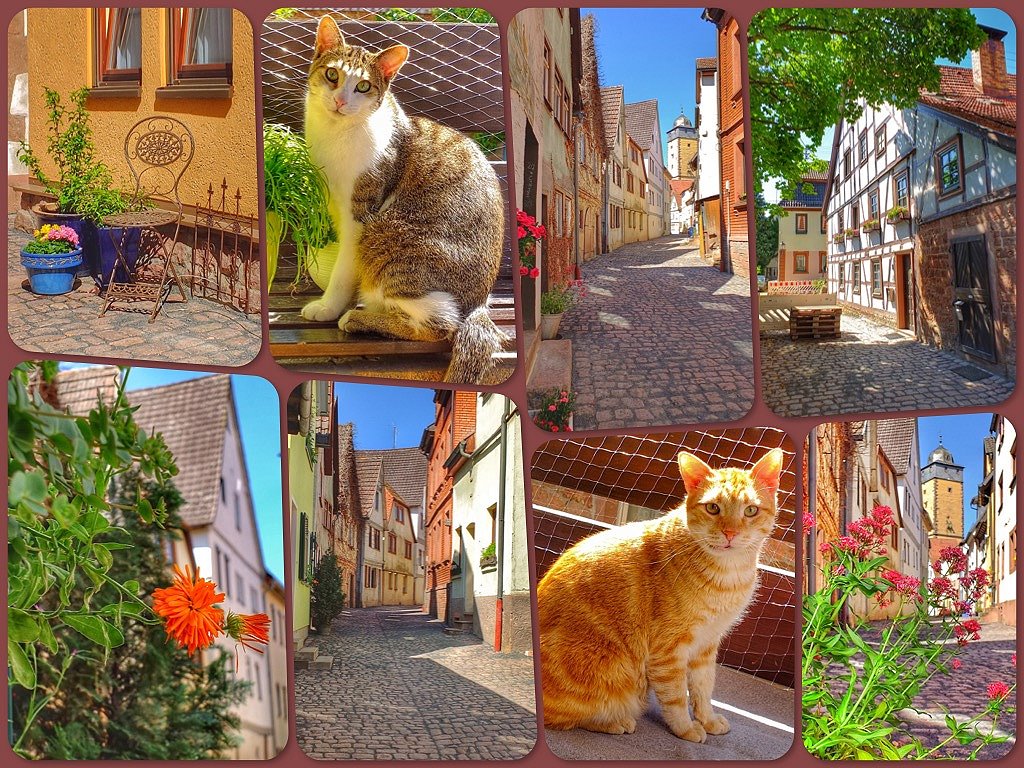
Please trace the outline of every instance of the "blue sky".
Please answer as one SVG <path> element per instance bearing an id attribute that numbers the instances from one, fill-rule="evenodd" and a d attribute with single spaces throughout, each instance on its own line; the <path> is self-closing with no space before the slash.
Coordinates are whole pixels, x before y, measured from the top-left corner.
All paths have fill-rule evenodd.
<path id="1" fill-rule="evenodd" d="M 428 388 L 335 383 L 335 394 L 338 400 L 338 413 L 339 423 L 351 422 L 355 425 L 354 436 L 355 447 L 362 450 L 418 447 L 425 427 L 433 423 L 435 411 L 433 400 L 435 391 Z"/>
<path id="2" fill-rule="evenodd" d="M 977 517 L 977 511 L 969 506 L 983 477 L 983 439 L 990 435 L 989 429 L 992 413 L 931 417 L 920 417 L 918 422 L 922 469 L 928 462 L 928 456 L 938 446 L 940 434 L 944 446 L 950 451 L 956 463 L 964 467 L 965 534 Z"/>
<path id="3" fill-rule="evenodd" d="M 284 553 L 282 519 L 282 475 L 280 433 L 280 404 L 276 389 L 269 382 L 257 376 L 232 375 L 231 380 L 257 524 L 265 566 L 279 580 L 284 583 Z M 165 385 L 211 375 L 205 372 L 150 368 L 133 366 L 127 379 L 127 390 L 132 390 Z M 62 363 L 61 368 L 86 367 L 82 364 Z"/>
<path id="4" fill-rule="evenodd" d="M 658 102 L 664 152 L 667 131 L 671 128 L 682 109 L 693 122 L 695 107 L 695 59 L 702 57 L 717 56 L 715 25 L 700 19 L 702 8 L 583 8 L 581 14 L 593 14 L 597 21 L 596 43 L 602 87 L 623 85 L 625 101 L 631 103 L 656 98 Z"/>

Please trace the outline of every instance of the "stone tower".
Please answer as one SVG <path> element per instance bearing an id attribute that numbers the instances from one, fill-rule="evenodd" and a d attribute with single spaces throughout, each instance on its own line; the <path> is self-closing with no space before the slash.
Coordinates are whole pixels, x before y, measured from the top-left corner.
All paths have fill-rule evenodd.
<path id="1" fill-rule="evenodd" d="M 666 168 L 673 179 L 694 179 L 696 174 L 696 168 L 691 166 L 691 162 L 694 158 L 698 149 L 698 133 L 685 113 L 681 113 L 676 119 L 672 128 L 668 133 L 667 150 L 668 154 Z"/>
<path id="2" fill-rule="evenodd" d="M 964 495 L 963 466 L 956 464 L 950 451 L 943 446 L 940 438 L 939 445 L 930 453 L 927 464 L 922 469 L 921 484 L 924 509 L 932 524 L 932 529 L 929 533 L 929 561 L 934 564 L 942 549 L 949 546 L 957 546 L 963 541 Z"/>

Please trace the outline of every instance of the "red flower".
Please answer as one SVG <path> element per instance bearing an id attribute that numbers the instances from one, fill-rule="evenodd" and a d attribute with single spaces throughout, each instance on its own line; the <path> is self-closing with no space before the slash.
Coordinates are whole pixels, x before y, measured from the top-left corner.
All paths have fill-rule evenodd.
<path id="1" fill-rule="evenodd" d="M 1010 690 L 1009 686 L 1005 683 L 1001 681 L 997 681 L 989 684 L 986 689 L 990 700 L 995 701 L 1000 701 L 1006 697 Z"/>
<path id="2" fill-rule="evenodd" d="M 223 630 L 223 610 L 215 605 L 225 599 L 225 594 L 216 592 L 216 583 L 200 577 L 198 568 L 193 576 L 190 566 L 185 566 L 184 572 L 175 564 L 174 569 L 175 576 L 172 586 L 153 590 L 153 610 L 165 620 L 165 632 L 191 655 L 196 651 L 210 647 Z"/>
<path id="3" fill-rule="evenodd" d="M 518 239 L 522 239 L 526 237 L 527 231 L 521 224 L 517 230 L 517 235 Z"/>
<path id="4" fill-rule="evenodd" d="M 959 658 L 955 658 L 952 662 L 952 669 L 957 670 L 958 670 L 963 666 L 961 661 Z"/>
<path id="5" fill-rule="evenodd" d="M 534 267 L 529 270 L 529 276 L 532 278 L 536 278 L 540 276 L 540 271 L 538 267 Z"/>
<path id="6" fill-rule="evenodd" d="M 542 225 L 537 225 L 533 227 L 533 236 L 537 239 L 543 239 L 546 235 L 546 228 Z"/>
<path id="7" fill-rule="evenodd" d="M 557 406 L 553 404 L 548 406 L 548 411 L 552 411 L 552 412 L 557 410 Z"/>
<path id="8" fill-rule="evenodd" d="M 263 653 L 263 649 L 255 644 L 267 645 L 269 641 L 269 634 L 270 620 L 266 614 L 237 614 L 232 612 L 228 614 L 225 624 L 225 632 L 244 648 L 252 649 L 259 653 Z"/>
<path id="9" fill-rule="evenodd" d="M 529 267 L 521 266 L 520 269 L 520 274 L 524 276 L 528 275 L 530 271 Z"/>

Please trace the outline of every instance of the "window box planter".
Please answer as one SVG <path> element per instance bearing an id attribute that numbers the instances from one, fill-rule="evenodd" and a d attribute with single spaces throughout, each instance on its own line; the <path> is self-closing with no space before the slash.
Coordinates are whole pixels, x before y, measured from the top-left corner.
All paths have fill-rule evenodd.
<path id="1" fill-rule="evenodd" d="M 881 224 L 879 219 L 870 219 L 862 222 L 861 229 L 862 233 L 880 232 L 881 228 Z"/>
<path id="2" fill-rule="evenodd" d="M 860 236 L 860 232 L 855 229 L 851 229 L 847 228 L 844 233 L 846 241 L 852 240 Z"/>
<path id="3" fill-rule="evenodd" d="M 904 221 L 909 221 L 909 211 L 906 207 L 898 206 L 889 210 L 886 215 L 887 220 L 891 223 L 894 223 Z"/>

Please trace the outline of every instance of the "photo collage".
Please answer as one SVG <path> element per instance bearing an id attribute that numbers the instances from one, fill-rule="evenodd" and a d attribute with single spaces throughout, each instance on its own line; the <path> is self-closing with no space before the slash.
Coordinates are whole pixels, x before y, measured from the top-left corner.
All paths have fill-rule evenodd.
<path id="1" fill-rule="evenodd" d="M 182 761 L 275 759 L 299 768 L 325 761 L 524 761 L 527 768 L 583 761 L 771 761 L 802 768 L 824 761 L 1007 760 L 1017 738 L 1016 422 L 1024 413 L 1017 387 L 1017 21 L 1009 9 L 862 3 L 827 8 L 744 0 L 717 7 L 539 7 L 503 0 L 473 8 L 277 7 L 269 2 L 199 8 L 30 6 L 8 16 L 6 330 L 0 349 L 7 364 L 7 760 Z"/>

